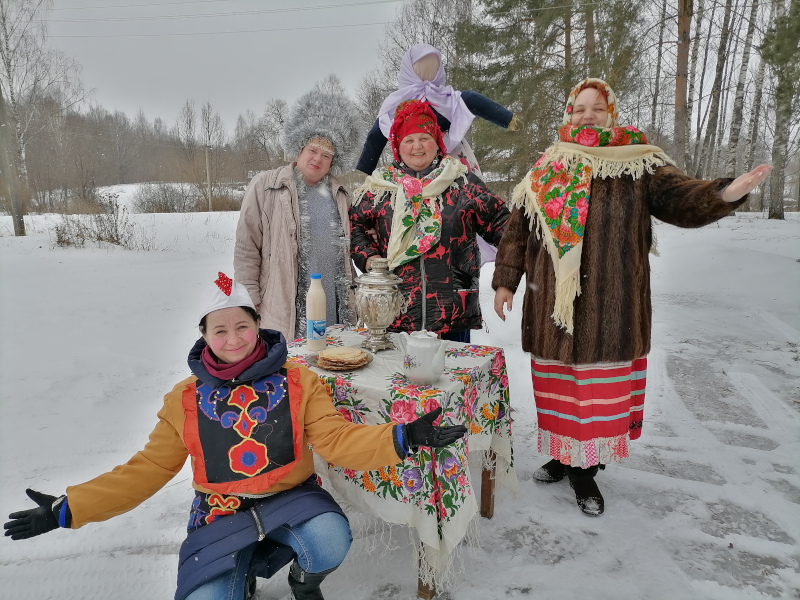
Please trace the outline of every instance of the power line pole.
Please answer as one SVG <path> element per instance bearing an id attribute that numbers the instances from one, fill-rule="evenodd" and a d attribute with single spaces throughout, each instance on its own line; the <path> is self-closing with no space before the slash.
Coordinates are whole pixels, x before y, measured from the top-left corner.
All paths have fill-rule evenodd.
<path id="1" fill-rule="evenodd" d="M 15 160 L 11 150 L 15 145 L 13 141 L 14 132 L 7 119 L 6 107 L 4 95 L 0 91 L 0 165 L 8 187 L 9 197 L 15 236 L 26 236 L 23 214 L 20 210 L 19 182 Z"/>
<path id="2" fill-rule="evenodd" d="M 209 155 L 211 146 L 206 144 L 205 149 L 206 171 L 206 175 L 208 194 L 208 208 L 209 212 L 213 212 L 212 199 L 211 177 L 210 175 L 210 159 Z"/>

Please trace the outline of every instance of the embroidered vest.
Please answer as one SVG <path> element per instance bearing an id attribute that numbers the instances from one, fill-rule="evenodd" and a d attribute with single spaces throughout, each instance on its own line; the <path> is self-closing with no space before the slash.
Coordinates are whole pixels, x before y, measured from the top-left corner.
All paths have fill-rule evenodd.
<path id="1" fill-rule="evenodd" d="M 192 458 L 195 483 L 220 494 L 262 494 L 291 471 L 302 455 L 303 426 L 297 422 L 302 395 L 298 369 L 281 369 L 275 373 L 247 383 L 226 385 L 215 389 L 198 381 L 184 390 L 182 400 L 185 415 L 184 440 Z M 238 507 L 220 506 L 227 513 Z"/>

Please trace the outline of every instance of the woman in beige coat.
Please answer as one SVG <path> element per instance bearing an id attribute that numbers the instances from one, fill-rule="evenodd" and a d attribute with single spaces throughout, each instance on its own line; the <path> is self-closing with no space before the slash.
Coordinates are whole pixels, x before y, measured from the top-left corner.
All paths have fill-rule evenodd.
<path id="1" fill-rule="evenodd" d="M 234 257 L 235 280 L 245 285 L 261 317 L 264 326 L 280 331 L 288 340 L 306 335 L 305 299 L 310 273 L 320 273 L 326 294 L 328 323 L 354 323 L 354 303 L 351 289 L 353 272 L 349 254 L 350 238 L 348 212 L 350 201 L 349 192 L 331 174 L 349 171 L 355 161 L 355 152 L 361 145 L 364 127 L 352 102 L 342 94 L 324 93 L 316 89 L 299 99 L 288 117 L 282 137 L 283 149 L 297 156 L 295 162 L 280 168 L 260 173 L 251 180 L 244 197 L 237 229 Z"/>

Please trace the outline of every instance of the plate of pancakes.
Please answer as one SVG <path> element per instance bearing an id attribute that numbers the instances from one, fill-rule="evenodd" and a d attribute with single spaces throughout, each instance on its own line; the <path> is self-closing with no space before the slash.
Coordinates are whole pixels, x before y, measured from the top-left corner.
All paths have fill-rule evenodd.
<path id="1" fill-rule="evenodd" d="M 307 364 L 332 371 L 345 371 L 358 369 L 372 362 L 373 356 L 368 352 L 360 348 L 354 347 L 334 347 L 321 351 L 317 354 L 310 354 L 305 357 Z"/>

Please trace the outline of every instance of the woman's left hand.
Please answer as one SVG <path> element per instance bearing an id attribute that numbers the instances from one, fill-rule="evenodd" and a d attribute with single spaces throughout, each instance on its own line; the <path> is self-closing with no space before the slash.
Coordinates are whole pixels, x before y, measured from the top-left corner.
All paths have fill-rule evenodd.
<path id="1" fill-rule="evenodd" d="M 465 425 L 445 426 L 434 426 L 433 423 L 442 413 L 442 408 L 439 407 L 434 410 L 415 420 L 405 425 L 408 442 L 415 452 L 419 446 L 434 447 L 438 448 L 446 446 L 456 441 L 465 435 L 467 431 Z"/>
<path id="2" fill-rule="evenodd" d="M 738 177 L 730 184 L 725 188 L 722 194 L 723 200 L 727 202 L 734 202 L 738 200 L 749 193 L 759 185 L 764 182 L 772 169 L 772 165 L 763 164 L 753 169 L 753 170 Z"/>

